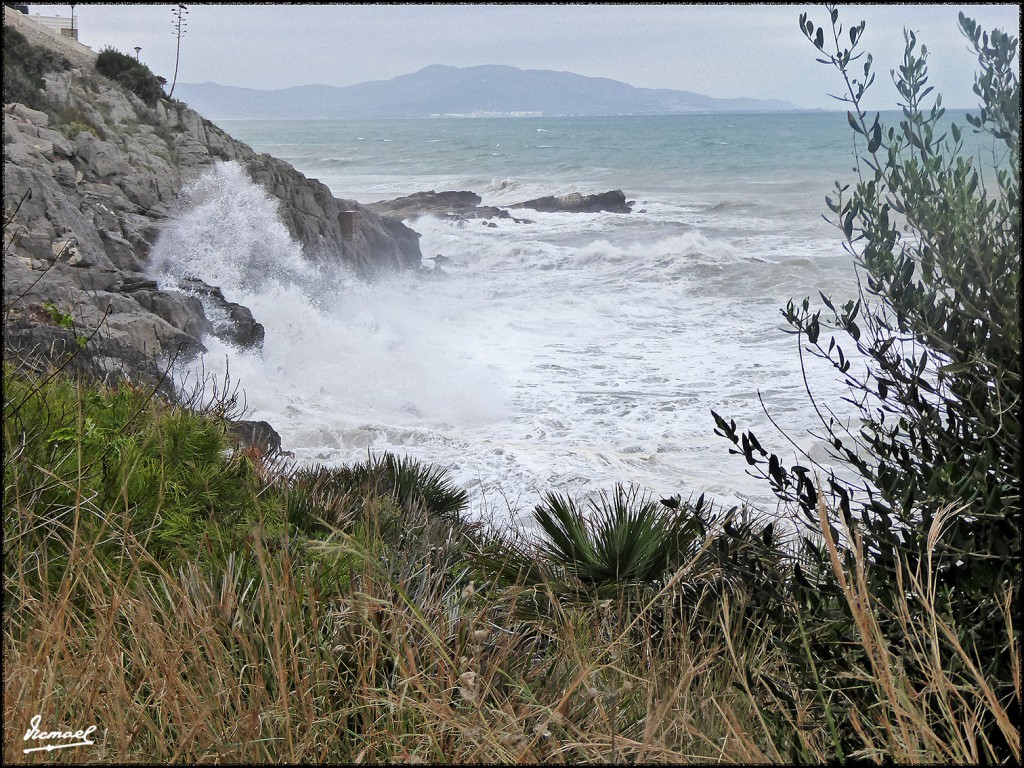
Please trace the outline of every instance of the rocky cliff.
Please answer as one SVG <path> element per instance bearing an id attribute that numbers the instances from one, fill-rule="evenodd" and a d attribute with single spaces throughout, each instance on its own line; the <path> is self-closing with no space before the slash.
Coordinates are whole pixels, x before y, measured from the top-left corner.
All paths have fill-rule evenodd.
<path id="1" fill-rule="evenodd" d="M 47 48 L 35 109 L 16 103 L 4 103 L 4 353 L 35 368 L 70 361 L 69 367 L 110 379 L 125 372 L 136 379 L 158 379 L 170 356 L 196 354 L 204 334 L 213 333 L 242 346 L 262 343 L 262 327 L 247 309 L 224 299 L 223 287 L 194 282 L 177 291 L 159 290 L 146 268 L 150 253 L 184 186 L 219 161 L 236 162 L 279 203 L 279 216 L 309 259 L 340 263 L 367 279 L 388 271 L 420 267 L 419 235 L 395 219 L 379 215 L 353 201 L 335 198 L 326 186 L 271 156 L 258 154 L 182 104 L 164 99 L 149 107 L 131 91 L 95 72 L 95 57 L 63 47 L 21 14 L 5 8 L 4 26 L 19 30 L 31 43 Z M 213 325 L 207 315 L 210 308 L 230 322 Z"/>

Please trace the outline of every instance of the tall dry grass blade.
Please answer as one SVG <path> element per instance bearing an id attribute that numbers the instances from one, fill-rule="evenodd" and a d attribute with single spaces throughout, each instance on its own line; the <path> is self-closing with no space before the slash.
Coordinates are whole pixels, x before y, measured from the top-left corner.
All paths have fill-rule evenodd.
<path id="1" fill-rule="evenodd" d="M 858 638 L 871 665 L 872 683 L 880 686 L 884 695 L 879 697 L 879 703 L 890 716 L 881 719 L 889 735 L 889 743 L 894 745 L 911 760 L 916 760 L 920 752 L 916 729 L 907 716 L 906 709 L 902 704 L 906 698 L 898 690 L 883 632 L 877 620 L 867 580 L 863 541 L 858 531 L 851 533 L 841 515 L 838 520 L 854 560 L 854 573 L 848 575 L 839 556 L 837 544 L 833 536 L 823 492 L 819 483 L 817 493 L 820 530 L 827 548 L 834 573 L 840 584 L 858 630 Z M 892 730 L 891 718 L 895 720 L 896 731 Z"/>

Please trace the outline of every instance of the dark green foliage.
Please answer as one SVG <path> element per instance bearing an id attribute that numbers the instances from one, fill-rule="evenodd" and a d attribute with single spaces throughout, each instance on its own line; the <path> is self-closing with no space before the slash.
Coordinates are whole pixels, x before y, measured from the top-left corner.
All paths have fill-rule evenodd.
<path id="1" fill-rule="evenodd" d="M 205 552 L 216 553 L 241 542 L 263 510 L 258 496 L 263 487 L 250 460 L 225 452 L 224 424 L 153 399 L 152 391 L 128 386 L 115 390 L 96 389 L 63 377 L 39 380 L 14 373 L 10 366 L 4 366 L 4 510 L 20 510 L 18 515 L 5 514 L 5 541 L 29 552 L 41 546 L 51 552 L 50 562 L 59 565 L 68 555 L 67 541 L 74 533 L 99 536 L 107 542 L 99 551 L 116 559 L 118 548 L 110 526 L 124 526 L 125 533 L 146 542 L 159 561 L 171 564 L 194 560 Z"/>
<path id="2" fill-rule="evenodd" d="M 467 491 L 454 485 L 441 468 L 423 464 L 411 458 L 386 453 L 349 466 L 330 468 L 320 466 L 292 471 L 286 485 L 289 520 L 301 529 L 311 532 L 322 529 L 320 520 L 330 526 L 345 527 L 349 521 L 359 518 L 367 501 L 384 498 L 392 499 L 395 509 L 405 512 L 424 512 L 429 518 L 458 520 L 459 513 L 464 510 L 468 502 Z"/>
<path id="3" fill-rule="evenodd" d="M 802 16 L 800 29 L 847 83 L 850 126 L 863 142 L 858 163 L 860 181 L 852 188 L 838 185 L 826 203 L 861 273 L 860 296 L 839 306 L 822 293 L 825 309 L 812 309 L 810 300 L 789 303 L 783 313 L 793 332 L 808 344 L 800 349 L 829 362 L 849 386 L 861 426 L 847 427 L 827 404 L 813 401 L 834 459 L 860 479 L 851 483 L 820 466 L 827 506 L 862 535 L 872 561 L 870 589 L 887 605 L 894 601 L 897 569 L 912 573 L 929 563 L 939 575 L 940 609 L 958 630 L 963 647 L 974 649 L 987 675 L 1001 684 L 1000 696 L 1012 690 L 1011 663 L 998 607 L 1007 589 L 1019 597 L 1021 448 L 1020 441 L 1020 101 L 1016 39 L 997 30 L 986 34 L 961 13 L 959 25 L 981 63 L 974 90 L 982 101 L 979 113 L 967 121 L 992 144 L 987 159 L 964 152 L 964 129 L 945 120 L 940 95 L 929 105 L 927 50 L 907 31 L 904 60 L 894 73 L 904 115 L 896 127 L 888 127 L 862 109 L 862 97 L 874 78 L 871 56 L 855 68 L 864 23 L 849 30 L 850 49 L 846 49 L 837 11 L 829 6 L 833 31 L 826 33 Z M 815 531 L 819 527 L 818 491 L 811 465 L 787 468 L 750 433 L 739 434 L 735 424 L 714 413 L 718 433 L 728 438 L 782 499 L 795 505 Z M 929 541 L 934 518 L 952 505 L 957 509 L 937 540 Z M 828 53 L 826 39 L 837 41 L 834 53 Z"/>
<path id="4" fill-rule="evenodd" d="M 98 126 L 84 110 L 68 105 L 54 107 L 49 113 L 52 121 L 51 125 L 70 139 L 75 139 L 83 131 L 88 132 L 102 139 L 106 138 L 107 132 L 101 122 Z"/>
<path id="5" fill-rule="evenodd" d="M 119 83 L 134 93 L 148 106 L 153 107 L 164 95 L 162 86 L 165 80 L 157 76 L 145 65 L 128 55 L 108 47 L 99 52 L 96 62 L 96 70 L 101 74 Z"/>
<path id="6" fill-rule="evenodd" d="M 407 509 L 421 505 L 430 516 L 440 518 L 456 518 L 468 503 L 468 495 L 465 490 L 454 485 L 443 468 L 427 465 L 405 456 L 400 458 L 388 452 L 351 467 L 352 476 L 360 486 L 369 490 L 375 495 L 390 495 L 401 507 Z"/>
<path id="7" fill-rule="evenodd" d="M 661 506 L 634 487 L 627 489 L 619 483 L 611 494 L 602 493 L 597 500 L 591 498 L 583 509 L 575 501 L 551 491 L 534 511 L 534 518 L 546 536 L 540 546 L 542 555 L 585 584 L 594 587 L 620 587 L 631 584 L 656 584 L 661 582 L 700 548 L 706 534 L 705 521 L 701 519 L 701 507 L 684 506 L 674 510 Z"/>
<path id="8" fill-rule="evenodd" d="M 331 526 L 343 526 L 351 517 L 355 507 L 352 497 L 352 488 L 343 471 L 320 466 L 309 468 L 299 468 L 290 473 L 283 490 L 289 523 L 304 532 L 311 533 L 322 529 L 324 523 Z"/>
<path id="9" fill-rule="evenodd" d="M 35 109 L 43 109 L 46 105 L 44 76 L 47 72 L 68 70 L 71 66 L 67 58 L 55 52 L 30 44 L 23 35 L 11 27 L 3 25 L 3 100 L 5 104 L 20 103 Z"/>
<path id="10" fill-rule="evenodd" d="M 714 613 L 727 598 L 735 608 L 731 619 L 743 628 L 742 637 L 754 630 L 758 638 L 793 628 L 790 592 L 793 559 L 775 525 L 753 522 L 738 507 L 719 514 L 702 497 L 685 503 L 677 496 L 657 503 L 637 487 L 620 485 L 582 503 L 550 491 L 532 513 L 542 535 L 531 540 L 513 530 L 482 537 L 470 553 L 476 577 L 501 587 L 524 588 L 516 605 L 516 615 L 527 622 L 556 622 L 563 605 L 594 606 L 595 599 L 622 630 L 641 615 L 648 639 L 656 636 L 670 643 L 699 626 L 717 626 Z"/>
<path id="11" fill-rule="evenodd" d="M 728 583 L 730 590 L 744 595 L 744 618 L 748 630 L 755 626 L 782 625 L 783 606 L 788 605 L 792 578 L 793 557 L 786 551 L 786 545 L 779 533 L 775 523 L 756 522 L 745 515 L 740 517 L 733 508 L 723 521 L 721 534 L 716 536 L 708 551 L 706 560 Z"/>
<path id="12" fill-rule="evenodd" d="M 478 546 L 477 525 L 463 521 L 459 514 L 467 504 L 465 491 L 454 486 L 442 470 L 408 459 L 385 454 L 351 466 L 301 468 L 290 471 L 275 486 L 297 538 L 317 567 L 309 575 L 323 595 L 340 590 L 361 574 L 372 573 L 406 585 L 408 598 L 430 602 L 427 596 L 453 587 L 466 574 L 465 552 Z"/>

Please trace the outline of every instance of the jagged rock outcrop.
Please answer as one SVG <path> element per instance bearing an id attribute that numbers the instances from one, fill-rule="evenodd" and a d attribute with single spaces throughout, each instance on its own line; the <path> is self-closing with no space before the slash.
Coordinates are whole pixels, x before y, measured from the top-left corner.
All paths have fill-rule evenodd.
<path id="1" fill-rule="evenodd" d="M 287 163 L 267 154 L 256 155 L 246 145 L 236 143 L 236 157 L 247 169 L 251 178 L 282 202 L 280 215 L 293 237 L 302 244 L 307 254 L 312 257 L 339 261 L 366 277 L 373 277 L 390 270 L 414 269 L 420 267 L 419 235 L 396 219 L 380 215 L 368 207 L 351 200 L 335 198 L 327 186 L 317 180 L 304 177 Z M 342 212 L 353 212 L 354 231 L 346 234 Z M 211 123 L 207 129 L 223 134 Z"/>
<path id="2" fill-rule="evenodd" d="M 510 214 L 503 209 L 491 206 L 481 206 L 482 198 L 471 191 L 449 191 L 437 192 L 432 190 L 390 200 L 368 204 L 369 208 L 381 214 L 401 219 L 409 219 L 424 215 L 433 215 L 440 218 L 456 220 L 491 218 L 511 218 Z"/>
<path id="3" fill-rule="evenodd" d="M 587 195 L 576 192 L 561 196 L 549 196 L 514 204 L 508 207 L 515 209 L 525 208 L 543 212 L 600 212 L 631 213 L 631 207 L 627 202 L 624 194 L 620 189 L 607 192 Z"/>
<path id="4" fill-rule="evenodd" d="M 482 200 L 480 196 L 470 191 L 451 191 L 437 192 L 432 190 L 390 200 L 373 203 L 367 206 L 378 213 L 401 219 L 411 219 L 424 215 L 432 215 L 445 219 L 462 221 L 470 219 L 511 219 L 518 223 L 530 223 L 525 219 L 514 218 L 505 208 L 481 205 Z M 607 192 L 585 195 L 577 192 L 561 196 L 548 196 L 510 205 L 510 209 L 529 209 L 545 212 L 602 212 L 631 213 L 631 206 L 620 189 Z"/>
<path id="5" fill-rule="evenodd" d="M 75 50 L 65 65 L 44 73 L 45 89 L 40 110 L 17 104 L 4 104 L 4 348 L 18 359 L 39 365 L 62 364 L 87 336 L 86 350 L 75 355 L 68 367 L 109 379 L 126 372 L 136 379 L 158 380 L 168 357 L 202 351 L 201 336 L 212 333 L 235 345 L 261 345 L 264 331 L 250 311 L 224 297 L 232 286 L 212 286 L 196 281 L 181 284 L 181 290 L 160 290 L 146 270 L 150 253 L 184 186 L 219 161 L 235 161 L 279 203 L 279 216 L 309 258 L 341 263 L 363 277 L 420 266 L 419 236 L 399 221 L 379 215 L 353 201 L 336 199 L 322 182 L 305 177 L 285 162 L 254 152 L 183 104 L 162 100 L 152 108 L 118 84 L 96 73 L 90 56 Z M 4 23 L 25 32 L 33 43 L 50 46 L 50 37 L 20 12 L 7 11 Z M 64 56 L 69 51 L 57 40 L 51 48 Z"/>

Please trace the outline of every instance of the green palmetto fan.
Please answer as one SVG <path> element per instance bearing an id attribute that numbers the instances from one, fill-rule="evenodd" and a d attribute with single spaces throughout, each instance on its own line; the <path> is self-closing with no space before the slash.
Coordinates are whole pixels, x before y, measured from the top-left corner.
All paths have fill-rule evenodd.
<path id="1" fill-rule="evenodd" d="M 293 523 L 304 527 L 321 515 L 334 525 L 361 512 L 367 500 L 390 496 L 402 510 L 410 511 L 416 508 L 435 518 L 456 519 L 468 504 L 468 494 L 451 480 L 444 469 L 409 458 L 386 453 L 346 467 L 331 468 L 319 466 L 292 471 L 288 482 L 289 516 Z"/>
<path id="2" fill-rule="evenodd" d="M 355 465 L 352 469 L 353 476 L 364 488 L 377 494 L 390 495 L 405 509 L 420 504 L 434 517 L 456 517 L 468 506 L 468 493 L 449 478 L 445 469 L 420 462 L 407 456 L 399 457 L 388 452 L 380 456 L 371 457 L 367 462 Z"/>
<path id="3" fill-rule="evenodd" d="M 534 518 L 546 536 L 539 549 L 546 558 L 586 584 L 596 586 L 658 583 L 696 551 L 705 536 L 706 528 L 699 515 L 700 509 L 687 506 L 677 509 L 663 508 L 635 487 L 626 488 L 619 483 L 611 493 L 602 492 L 598 498 L 589 500 L 584 507 L 559 493 L 549 492 L 534 511 Z"/>

